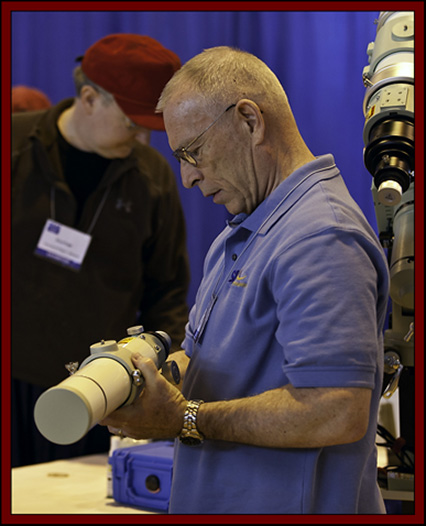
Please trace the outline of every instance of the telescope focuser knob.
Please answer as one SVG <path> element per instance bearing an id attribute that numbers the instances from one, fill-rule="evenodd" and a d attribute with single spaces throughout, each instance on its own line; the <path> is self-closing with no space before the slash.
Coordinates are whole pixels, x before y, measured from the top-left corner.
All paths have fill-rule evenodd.
<path id="1" fill-rule="evenodd" d="M 128 336 L 137 336 L 145 331 L 143 325 L 137 325 L 135 326 L 134 326 L 127 328 L 127 332 Z"/>
<path id="2" fill-rule="evenodd" d="M 132 373 L 132 376 L 133 384 L 137 386 L 141 386 L 142 385 L 144 380 L 141 372 L 139 369 L 135 369 Z"/>

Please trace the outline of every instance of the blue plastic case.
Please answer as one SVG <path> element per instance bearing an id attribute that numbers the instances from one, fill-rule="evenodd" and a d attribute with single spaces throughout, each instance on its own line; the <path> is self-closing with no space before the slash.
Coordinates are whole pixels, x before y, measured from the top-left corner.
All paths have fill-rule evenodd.
<path id="1" fill-rule="evenodd" d="M 173 466 L 174 443 L 170 441 L 156 441 L 151 443 L 115 450 L 108 460 L 112 467 L 113 499 L 122 504 L 155 510 L 167 511 L 169 504 Z"/>

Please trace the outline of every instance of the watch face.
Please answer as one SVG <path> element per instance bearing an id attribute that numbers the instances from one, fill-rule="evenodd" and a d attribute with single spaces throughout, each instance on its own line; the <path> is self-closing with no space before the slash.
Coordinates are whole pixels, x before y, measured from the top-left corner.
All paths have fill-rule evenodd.
<path id="1" fill-rule="evenodd" d="M 192 446 L 196 446 L 201 444 L 202 442 L 203 441 L 199 438 L 191 436 L 182 436 L 180 437 L 179 437 L 181 442 L 186 445 Z"/>

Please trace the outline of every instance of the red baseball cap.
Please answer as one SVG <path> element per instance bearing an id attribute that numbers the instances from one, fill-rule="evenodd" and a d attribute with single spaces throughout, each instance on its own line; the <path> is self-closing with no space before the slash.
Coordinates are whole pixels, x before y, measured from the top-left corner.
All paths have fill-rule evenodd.
<path id="1" fill-rule="evenodd" d="M 84 73 L 89 79 L 113 95 L 117 103 L 125 114 L 136 124 L 154 130 L 165 130 L 162 114 L 154 112 L 161 93 L 165 85 L 181 65 L 179 57 L 154 39 L 148 36 L 124 34 L 114 34 L 104 37 L 88 48 L 81 60 L 81 66 Z"/>

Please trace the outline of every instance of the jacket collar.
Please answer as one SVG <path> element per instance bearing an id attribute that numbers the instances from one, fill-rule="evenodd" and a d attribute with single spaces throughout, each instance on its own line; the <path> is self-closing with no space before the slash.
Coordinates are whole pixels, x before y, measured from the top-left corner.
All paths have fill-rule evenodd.
<path id="1" fill-rule="evenodd" d="M 69 98 L 62 101 L 56 105 L 43 112 L 40 119 L 38 119 L 30 133 L 30 137 L 34 137 L 38 140 L 48 149 L 57 141 L 58 132 L 56 124 L 60 115 L 66 109 L 72 106 L 74 100 L 73 98 Z"/>

